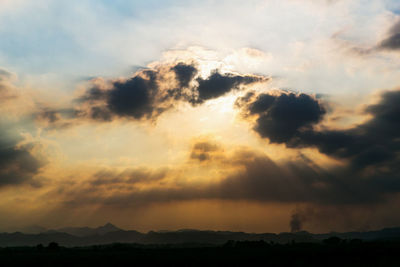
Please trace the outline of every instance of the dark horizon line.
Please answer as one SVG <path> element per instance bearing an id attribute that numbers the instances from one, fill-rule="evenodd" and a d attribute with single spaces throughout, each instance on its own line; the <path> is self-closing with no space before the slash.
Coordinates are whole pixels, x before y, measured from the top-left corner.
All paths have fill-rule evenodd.
<path id="1" fill-rule="evenodd" d="M 202 232 L 226 232 L 235 233 L 258 234 L 277 234 L 275 235 L 291 233 L 293 234 L 300 233 L 306 233 L 314 235 L 334 234 L 335 233 L 339 234 L 350 233 L 360 233 L 377 232 L 385 230 L 400 229 L 400 224 L 399 226 L 395 226 L 379 228 L 362 230 L 336 231 L 313 232 L 309 231 L 305 229 L 301 229 L 297 231 L 268 232 L 265 231 L 261 232 L 257 232 L 234 230 L 198 229 L 194 228 L 165 229 L 142 231 L 134 229 L 125 229 L 118 226 L 110 222 L 108 222 L 103 225 L 100 225 L 96 227 L 88 226 L 68 226 L 57 228 L 50 228 L 44 227 L 40 225 L 35 225 L 27 226 L 23 229 L 10 231 L 6 231 L 0 230 L 0 233 L 12 233 L 35 234 L 41 234 L 52 233 L 56 232 L 61 233 L 68 229 L 82 229 L 86 228 L 92 230 L 100 229 L 109 226 L 116 228 L 118 228 L 114 231 L 133 231 L 138 232 L 142 234 L 146 234 L 154 232 L 156 233 L 187 232 L 193 231 Z M 25 229 L 30 227 L 34 227 L 43 228 L 45 231 L 40 231 L 33 233 L 31 233 Z"/>

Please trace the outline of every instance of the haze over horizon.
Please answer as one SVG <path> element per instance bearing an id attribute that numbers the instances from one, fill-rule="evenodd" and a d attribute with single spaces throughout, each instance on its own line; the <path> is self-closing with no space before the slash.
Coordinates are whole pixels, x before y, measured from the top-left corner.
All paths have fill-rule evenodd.
<path id="1" fill-rule="evenodd" d="M 95 227 L 110 222 L 122 228 L 141 231 L 189 229 L 238 231 L 262 233 L 306 230 L 313 233 L 359 231 L 400 226 L 400 67 L 400 2 L 393 0 L 308 0 L 194 1 L 170 0 L 128 1 L 88 0 L 67 2 L 51 0 L 0 0 L 0 218 L 0 231 L 11 231 L 37 225 L 50 229 L 81 226 Z"/>

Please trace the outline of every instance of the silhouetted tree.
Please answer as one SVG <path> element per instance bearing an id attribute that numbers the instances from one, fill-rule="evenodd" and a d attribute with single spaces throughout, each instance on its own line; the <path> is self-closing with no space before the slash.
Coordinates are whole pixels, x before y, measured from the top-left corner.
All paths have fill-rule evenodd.
<path id="1" fill-rule="evenodd" d="M 352 239 L 351 241 L 350 239 L 350 244 L 353 245 L 359 245 L 364 242 L 360 239 Z"/>
<path id="2" fill-rule="evenodd" d="M 267 247 L 268 245 L 269 244 L 262 240 L 258 240 L 260 241 L 240 241 L 236 242 L 235 247 L 238 248 L 256 248 Z"/>
<path id="3" fill-rule="evenodd" d="M 49 243 L 47 248 L 50 250 L 58 250 L 60 248 L 58 243 L 54 242 L 50 242 L 52 243 Z"/>
<path id="4" fill-rule="evenodd" d="M 224 247 L 234 247 L 236 242 L 233 240 L 228 240 L 224 245 Z"/>
<path id="5" fill-rule="evenodd" d="M 328 245 L 339 245 L 342 241 L 343 240 L 338 237 L 334 236 L 332 237 L 331 237 L 327 239 L 323 240 L 323 244 L 324 243 Z"/>

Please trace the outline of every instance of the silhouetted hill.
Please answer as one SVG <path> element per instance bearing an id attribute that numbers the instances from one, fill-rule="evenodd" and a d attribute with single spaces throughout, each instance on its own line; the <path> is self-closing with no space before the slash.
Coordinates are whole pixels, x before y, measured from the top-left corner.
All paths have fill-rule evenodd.
<path id="1" fill-rule="evenodd" d="M 192 230 L 188 229 L 175 231 L 151 231 L 147 233 L 143 233 L 132 230 L 123 230 L 111 224 L 107 224 L 97 228 L 82 227 L 80 228 L 65 228 L 53 230 L 38 234 L 28 234 L 19 232 L 11 233 L 4 233 L 0 234 L 0 247 L 33 246 L 40 244 L 46 245 L 51 242 L 56 242 L 61 245 L 69 247 L 76 246 L 86 246 L 102 244 L 121 243 L 154 244 L 187 244 L 220 245 L 232 240 L 237 241 L 257 241 L 261 240 L 271 243 L 285 244 L 294 242 L 303 243 L 317 243 L 334 236 L 347 240 L 358 239 L 367 241 L 380 240 L 400 240 L 400 228 L 388 228 L 376 231 L 316 234 L 309 233 L 304 231 L 293 233 L 282 233 L 278 234 L 270 233 L 260 233 L 262 234 L 240 232 L 222 231 L 210 231 Z"/>
<path id="2" fill-rule="evenodd" d="M 400 227 L 396 227 L 398 228 L 385 228 L 381 230 L 370 231 L 362 232 L 351 232 L 339 233 L 333 232 L 325 234 L 316 234 L 312 235 L 317 239 L 320 240 L 328 238 L 332 236 L 336 236 L 343 239 L 358 239 L 371 241 L 372 240 L 400 240 Z"/>
<path id="3" fill-rule="evenodd" d="M 54 230 L 48 230 L 47 233 L 57 233 L 55 232 L 63 233 L 67 233 L 71 235 L 82 237 L 88 236 L 99 235 L 103 235 L 107 233 L 118 231 L 122 230 L 110 223 L 108 223 L 103 226 L 97 227 L 98 228 L 82 227 L 70 227 L 62 228 Z"/>
<path id="4" fill-rule="evenodd" d="M 38 244 L 48 244 L 51 242 L 55 241 L 66 246 L 74 245 L 77 241 L 75 236 L 70 235 L 66 233 L 50 233 L 30 234 L 26 234 L 18 232 L 13 233 L 0 233 L 0 247 L 5 247 L 28 246 L 35 246 Z"/>
<path id="5" fill-rule="evenodd" d="M 32 226 L 28 226 L 22 229 L 21 228 L 21 232 L 29 234 L 36 234 L 43 233 L 49 230 L 47 230 L 47 229 L 41 226 L 35 225 L 30 225 Z"/>

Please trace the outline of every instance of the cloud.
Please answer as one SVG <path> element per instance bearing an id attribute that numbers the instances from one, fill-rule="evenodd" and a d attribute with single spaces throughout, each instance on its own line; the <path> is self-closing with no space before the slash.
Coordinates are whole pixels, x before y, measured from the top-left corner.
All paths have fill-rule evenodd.
<path id="1" fill-rule="evenodd" d="M 311 96 L 283 92 L 277 95 L 267 94 L 254 95 L 250 94 L 237 100 L 237 106 L 242 108 L 247 116 L 255 116 L 254 129 L 261 137 L 268 138 L 271 143 L 285 144 L 288 148 L 299 149 L 307 147 L 316 148 L 319 152 L 342 161 L 344 165 L 330 169 L 316 168 L 305 161 L 298 160 L 293 164 L 288 165 L 283 169 L 294 170 L 292 174 L 285 173 L 272 162 L 263 158 L 259 164 L 255 161 L 246 165 L 246 175 L 239 179 L 231 179 L 226 188 L 232 188 L 226 190 L 233 192 L 235 188 L 242 188 L 240 192 L 247 195 L 245 188 L 250 189 L 253 198 L 265 198 L 270 200 L 289 201 L 301 201 L 330 204 L 371 203 L 382 202 L 388 195 L 400 192 L 400 160 L 399 156 L 400 148 L 400 90 L 384 92 L 379 102 L 366 107 L 364 112 L 372 117 L 365 122 L 346 129 L 328 129 L 319 125 L 325 113 L 324 105 Z M 241 185 L 232 186 L 240 181 Z M 276 181 L 270 177 L 279 177 Z M 267 188 L 274 188 L 270 192 Z M 251 181 L 248 185 L 245 181 Z"/>
<path id="2" fill-rule="evenodd" d="M 130 79 L 125 82 L 116 82 L 113 84 L 114 88 L 107 93 L 107 106 L 112 113 L 122 117 L 124 116 L 139 119 L 143 117 L 151 117 L 156 110 L 154 103 L 158 88 L 156 82 L 154 72 L 146 72 L 147 76 L 146 78 L 139 77 L 137 76 Z"/>
<path id="3" fill-rule="evenodd" d="M 49 122 L 51 123 L 55 123 L 61 119 L 60 113 L 58 111 L 46 109 L 39 113 L 38 118 Z"/>
<path id="4" fill-rule="evenodd" d="M 378 48 L 388 50 L 399 50 L 400 48 L 400 21 L 398 21 L 392 26 L 388 33 L 389 36 L 386 39 L 382 40 L 378 46 Z"/>
<path id="5" fill-rule="evenodd" d="M 343 205 L 352 204 L 367 204 L 381 202 L 385 200 L 385 195 L 400 190 L 400 183 L 396 181 L 397 177 L 389 176 L 389 177 L 369 175 L 361 175 L 344 166 L 344 167 L 325 168 L 321 167 L 311 160 L 303 155 L 297 159 L 279 163 L 279 164 L 270 159 L 267 155 L 250 151 L 246 151 L 236 154 L 232 163 L 243 168 L 225 177 L 215 189 L 218 188 L 218 196 L 223 199 L 251 200 L 265 202 L 282 202 L 297 203 L 301 202 L 327 204 Z"/>
<path id="6" fill-rule="evenodd" d="M 197 103 L 201 103 L 207 100 L 220 97 L 233 90 L 238 89 L 239 86 L 253 83 L 262 81 L 267 78 L 261 77 L 256 76 L 248 75 L 221 74 L 217 71 L 213 71 L 207 79 L 199 78 L 197 79 L 198 85 L 197 90 L 198 94 Z"/>
<path id="7" fill-rule="evenodd" d="M 57 108 L 41 107 L 31 115 L 34 120 L 38 125 L 46 127 L 46 129 L 60 129 L 69 127 L 76 124 L 76 120 L 77 112 L 74 108 Z M 94 106 L 93 111 L 93 116 L 101 116 L 101 114 L 95 114 L 96 110 Z"/>
<path id="8" fill-rule="evenodd" d="M 384 167 L 399 161 L 398 154 L 399 149 L 400 125 L 400 109 L 398 103 L 400 103 L 400 91 L 392 91 L 382 94 L 380 103 L 368 106 L 365 110 L 372 118 L 366 122 L 349 129 L 341 130 L 305 131 L 298 136 L 297 140 L 293 142 L 293 146 L 303 145 L 316 147 L 323 153 L 337 158 L 346 159 L 350 161 L 352 167 L 356 169 L 362 169 L 369 166 Z"/>
<path id="9" fill-rule="evenodd" d="M 374 45 L 367 47 L 363 47 L 356 45 L 352 44 L 352 42 L 345 42 L 344 45 L 348 47 L 353 54 L 361 56 L 367 56 L 373 54 L 382 50 L 391 51 L 395 51 L 400 49 L 400 21 L 397 21 L 397 22 L 393 24 L 387 32 L 385 38 L 380 40 Z"/>
<path id="10" fill-rule="evenodd" d="M 397 33 L 382 41 L 380 45 L 379 44 L 380 48 L 390 50 L 396 50 L 400 49 L 400 33 Z"/>
<path id="11" fill-rule="evenodd" d="M 80 102 L 89 104 L 89 113 L 92 119 L 107 121 L 111 120 L 114 116 L 125 117 L 130 117 L 134 119 L 149 118 L 153 116 L 156 109 L 155 106 L 156 96 L 158 92 L 158 88 L 155 73 L 151 71 L 147 70 L 136 76 L 124 81 L 118 81 L 112 82 L 112 88 L 108 90 L 105 90 L 98 87 L 94 87 L 88 90 L 85 95 L 80 98 Z"/>
<path id="12" fill-rule="evenodd" d="M 78 100 L 81 105 L 77 111 L 78 116 L 83 117 L 89 117 L 95 120 L 102 121 L 109 121 L 115 118 L 127 118 L 135 120 L 143 120 L 155 119 L 161 114 L 177 105 L 178 102 L 184 103 L 188 103 L 194 106 L 203 103 L 208 100 L 220 97 L 233 90 L 237 90 L 241 86 L 249 85 L 254 83 L 269 80 L 266 77 L 253 75 L 242 75 L 230 73 L 221 73 L 217 70 L 213 71 L 207 78 L 197 77 L 198 70 L 193 63 L 191 64 L 180 62 L 172 65 L 160 66 L 154 69 L 148 69 L 139 71 L 132 77 L 128 79 L 121 79 L 97 84 L 85 92 Z"/>
<path id="13" fill-rule="evenodd" d="M 301 131 L 321 121 L 322 117 L 326 113 L 325 109 L 318 100 L 311 96 L 306 94 L 286 93 L 282 92 L 278 95 L 266 94 L 260 94 L 251 102 L 247 108 L 250 115 L 258 115 L 256 123 L 255 130 L 263 137 L 267 137 L 271 142 L 278 143 L 284 143 L 289 141 Z M 252 92 L 243 98 L 238 100 L 238 103 L 248 100 L 252 96 Z"/>
<path id="14" fill-rule="evenodd" d="M 175 66 L 171 68 L 175 73 L 176 75 L 176 79 L 178 80 L 180 88 L 181 87 L 188 87 L 190 82 L 191 82 L 197 73 L 198 71 L 193 65 L 189 65 L 181 62 L 181 63 L 176 64 Z"/>
<path id="15" fill-rule="evenodd" d="M 0 188 L 11 185 L 29 184 L 33 186 L 38 186 L 41 184 L 33 179 L 35 175 L 39 173 L 40 169 L 44 164 L 44 161 L 35 157 L 31 152 L 37 144 L 29 142 L 22 142 L 21 138 L 16 138 L 15 127 L 19 122 L 15 122 L 19 115 L 26 113 L 30 113 L 34 107 L 33 103 L 29 95 L 23 95 L 14 84 L 17 78 L 15 74 L 0 68 L 0 109 L 1 113 L 0 134 Z"/>
<path id="16" fill-rule="evenodd" d="M 90 179 L 81 181 L 74 186 L 65 188 L 64 195 L 60 195 L 61 190 L 54 191 L 66 205 L 108 205 L 122 207 L 129 205 L 140 206 L 157 203 L 205 200 L 251 201 L 265 203 L 308 203 L 312 205 L 334 205 L 338 206 L 359 205 L 369 205 L 379 203 L 384 203 L 389 195 L 400 191 L 400 183 L 398 177 L 369 174 L 363 175 L 353 171 L 345 166 L 332 168 L 323 168 L 304 155 L 300 155 L 295 159 L 277 163 L 265 154 L 248 149 L 240 149 L 221 157 L 215 157 L 211 159 L 218 167 L 218 172 L 211 172 L 212 179 L 204 183 L 191 179 L 190 171 L 178 167 L 167 170 L 138 169 L 123 171 L 100 171 L 93 175 Z M 198 150 L 215 151 L 208 144 L 199 143 Z M 202 162 L 210 160 L 207 156 L 194 158 Z M 393 172 L 400 171 L 398 166 Z"/>
<path id="17" fill-rule="evenodd" d="M 382 51 L 395 51 L 400 49 L 400 20 L 397 20 L 389 29 L 377 35 L 374 40 L 367 44 L 365 42 L 362 44 L 356 41 L 352 40 L 343 39 L 340 37 L 344 32 L 340 31 L 332 35 L 332 40 L 336 41 L 340 46 L 340 48 L 343 48 L 351 54 L 358 56 L 365 57 L 373 55 Z M 375 24 L 375 29 L 376 33 L 380 32 L 380 29 L 384 29 L 388 26 L 386 24 L 382 25 L 378 25 L 379 22 Z M 385 37 L 381 38 L 383 34 Z"/>
<path id="18" fill-rule="evenodd" d="M 90 179 L 90 184 L 94 186 L 100 186 L 104 185 L 109 187 L 113 185 L 133 185 L 143 183 L 150 184 L 148 183 L 160 181 L 166 177 L 168 170 L 166 169 L 161 169 L 154 171 L 144 168 L 138 168 L 136 169 L 128 169 L 121 172 L 114 171 L 110 170 L 106 170 L 100 171 L 94 174 L 92 179 Z"/>
<path id="19" fill-rule="evenodd" d="M 33 144 L 18 145 L 18 142 L 9 138 L 2 133 L 4 131 L 0 131 L 0 188 L 5 186 L 14 185 L 29 184 L 33 186 L 39 186 L 40 184 L 32 178 L 39 173 L 41 167 L 44 166 L 44 162 L 38 159 L 32 155 L 31 151 Z"/>
<path id="20" fill-rule="evenodd" d="M 219 153 L 223 152 L 222 148 L 218 145 L 209 141 L 198 141 L 193 145 L 191 155 L 190 153 L 190 158 L 194 160 L 197 160 L 201 162 L 209 161 L 210 160 L 217 156 Z"/>
<path id="21" fill-rule="evenodd" d="M 398 103 L 400 103 L 400 91 L 391 91 L 383 94 L 380 103 L 368 106 L 365 111 L 373 117 L 365 123 L 344 130 L 326 129 L 316 130 L 314 126 L 320 122 L 326 112 L 322 104 L 316 99 L 304 94 L 296 95 L 283 93 L 278 97 L 262 94 L 254 98 L 241 99 L 238 103 L 248 101 L 245 108 L 251 115 L 256 114 L 257 118 L 254 129 L 262 137 L 268 138 L 271 143 L 284 143 L 289 148 L 316 147 L 320 152 L 329 156 L 348 161 L 350 166 L 355 170 L 361 170 L 369 166 L 383 167 L 398 161 L 400 129 L 399 125 L 400 111 Z"/>
<path id="22" fill-rule="evenodd" d="M 193 173 L 179 169 L 157 176 L 152 171 L 106 172 L 99 172 L 84 186 L 85 192 L 75 188 L 69 203 L 102 203 L 116 205 L 127 203 L 145 203 L 207 199 L 219 199 L 292 203 L 300 202 L 342 205 L 383 202 L 387 196 L 400 191 L 399 175 L 400 171 L 398 155 L 399 145 L 399 113 L 400 91 L 391 91 L 383 94 L 380 102 L 369 106 L 364 110 L 372 117 L 368 121 L 347 129 L 327 129 L 321 124 L 328 109 L 320 99 L 308 94 L 278 91 L 267 93 L 250 92 L 236 101 L 236 106 L 241 109 L 254 124 L 253 128 L 261 137 L 269 139 L 270 143 L 284 144 L 289 148 L 298 149 L 311 147 L 326 155 L 340 160 L 345 164 L 333 168 L 319 166 L 310 159 L 300 154 L 298 158 L 277 163 L 264 154 L 251 151 L 238 151 L 232 156 L 219 145 L 208 140 L 199 140 L 193 144 L 189 153 L 191 166 L 211 167 L 206 164 L 211 161 L 216 171 L 209 177 L 215 177 L 210 183 L 198 184 L 189 179 Z M 81 109 L 76 111 L 79 118 L 86 116 L 96 120 L 107 121 L 122 117 L 137 120 L 155 119 L 166 110 L 180 103 L 187 103 L 195 106 L 209 98 L 201 92 L 206 83 L 219 84 L 222 79 L 222 85 L 206 87 L 218 89 L 208 97 L 218 97 L 244 85 L 266 79 L 258 76 L 239 75 L 214 71 L 207 77 L 196 76 L 195 65 L 179 64 L 161 65 L 157 67 L 140 71 L 128 79 L 99 81 L 82 95 L 77 103 Z M 51 110 L 44 110 L 43 118 L 56 123 L 60 120 L 59 114 Z M 104 192 L 106 186 L 113 186 L 113 192 Z M 177 74 L 176 66 L 184 73 L 182 77 Z M 181 177 L 188 173 L 186 180 Z M 153 180 L 153 175 L 161 178 Z"/>
<path id="23" fill-rule="evenodd" d="M 12 83 L 15 79 L 15 75 L 3 69 L 0 69 L 0 103 L 4 103 L 4 102 L 17 97 L 16 90 L 15 92 L 15 87 Z"/>
<path id="24" fill-rule="evenodd" d="M 9 72 L 3 69 L 0 69 L 0 79 L 1 81 L 10 79 L 13 76 L 12 73 Z"/>

